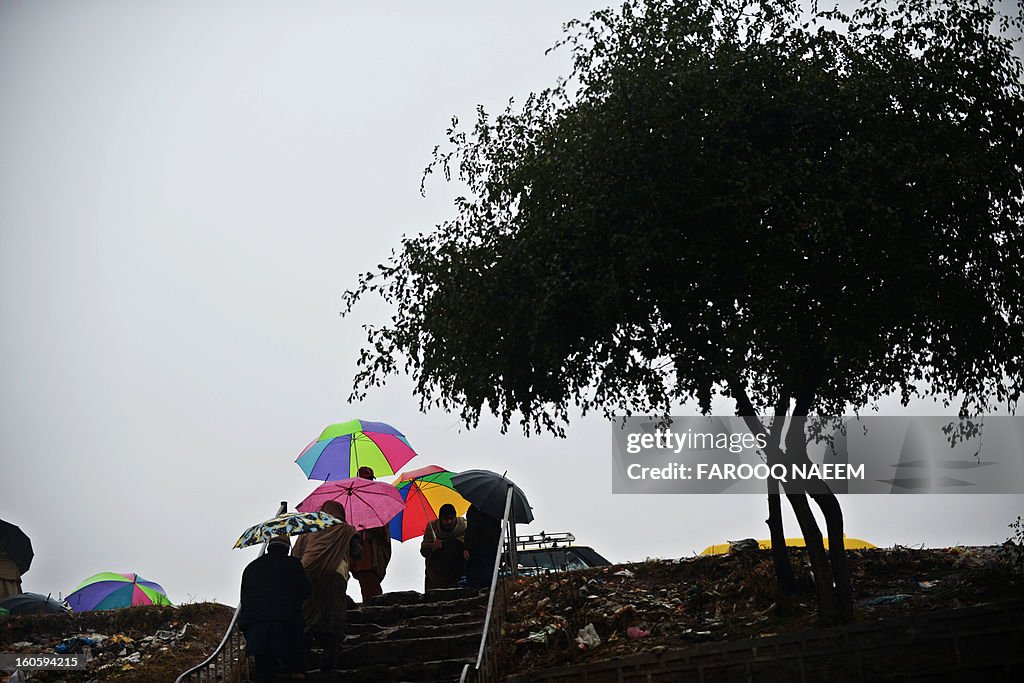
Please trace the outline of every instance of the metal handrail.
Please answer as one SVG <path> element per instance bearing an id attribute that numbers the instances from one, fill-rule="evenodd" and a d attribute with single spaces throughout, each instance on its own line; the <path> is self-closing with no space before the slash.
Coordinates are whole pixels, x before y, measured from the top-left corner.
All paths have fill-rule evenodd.
<path id="1" fill-rule="evenodd" d="M 204 678 L 203 673 L 206 669 L 210 669 L 205 678 L 214 681 L 226 679 L 233 669 L 230 662 L 224 667 L 221 660 L 225 659 L 221 656 L 230 642 L 232 651 L 241 649 L 241 640 L 238 633 L 237 624 L 241 608 L 241 600 L 235 610 L 223 637 L 216 649 L 207 659 L 181 674 L 175 679 L 175 683 L 182 683 L 195 674 L 201 682 Z M 282 501 L 275 516 L 287 513 L 287 501 Z M 266 554 L 267 544 L 263 543 L 259 556 Z M 222 678 L 218 679 L 217 674 L 217 668 L 221 668 Z"/>
<path id="2" fill-rule="evenodd" d="M 478 655 L 474 666 L 469 663 L 464 665 L 460 678 L 460 683 L 466 683 L 471 677 L 475 680 L 480 680 L 482 670 L 484 674 L 484 680 L 486 680 L 489 666 L 485 668 L 485 664 L 494 664 L 486 660 L 488 639 L 492 623 L 498 623 L 494 615 L 494 605 L 501 563 L 501 558 L 504 552 L 504 543 L 507 530 L 510 524 L 515 524 L 512 509 L 513 488 L 511 484 L 508 487 L 502 527 L 499 537 L 489 594 L 488 602 Z"/>

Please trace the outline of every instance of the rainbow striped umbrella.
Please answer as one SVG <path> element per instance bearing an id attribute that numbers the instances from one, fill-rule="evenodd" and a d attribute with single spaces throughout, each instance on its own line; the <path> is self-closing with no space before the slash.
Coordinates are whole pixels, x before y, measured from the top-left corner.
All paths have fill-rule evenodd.
<path id="1" fill-rule="evenodd" d="M 401 513 L 390 521 L 389 530 L 391 537 L 396 540 L 403 541 L 423 535 L 427 523 L 437 518 L 440 507 L 446 503 L 453 504 L 458 515 L 463 515 L 470 506 L 469 502 L 454 490 L 451 479 L 454 473 L 434 464 L 426 467 L 405 472 L 393 482 L 405 501 L 405 508 Z"/>
<path id="2" fill-rule="evenodd" d="M 143 579 L 134 573 L 101 572 L 86 579 L 65 599 L 72 611 L 79 612 L 115 609 L 134 606 L 151 605 L 172 605 L 171 601 L 166 596 L 164 589 L 157 583 Z"/>
<path id="3" fill-rule="evenodd" d="M 416 455 L 405 436 L 386 423 L 356 419 L 327 426 L 318 438 L 307 446 L 295 461 L 309 478 L 327 481 L 344 479 L 357 476 L 359 467 L 370 466 L 377 477 L 392 475 Z"/>

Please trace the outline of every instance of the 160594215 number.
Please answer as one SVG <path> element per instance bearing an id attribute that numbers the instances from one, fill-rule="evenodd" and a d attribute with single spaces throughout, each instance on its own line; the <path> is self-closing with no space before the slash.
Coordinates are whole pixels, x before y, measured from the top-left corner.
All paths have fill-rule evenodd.
<path id="1" fill-rule="evenodd" d="M 19 669 L 24 670 L 66 670 L 85 669 L 85 656 L 78 654 L 68 654 L 64 655 L 52 654 L 34 654 L 0 653 L 0 671 L 7 671 L 12 672 Z"/>

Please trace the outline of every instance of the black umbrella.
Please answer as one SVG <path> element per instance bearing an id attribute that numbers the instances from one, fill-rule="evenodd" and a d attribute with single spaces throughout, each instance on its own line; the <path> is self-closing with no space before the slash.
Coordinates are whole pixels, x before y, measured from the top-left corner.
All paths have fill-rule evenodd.
<path id="1" fill-rule="evenodd" d="M 18 527 L 0 519 L 0 555 L 4 555 L 15 563 L 20 574 L 25 574 L 29 569 L 34 555 L 29 537 Z"/>
<path id="2" fill-rule="evenodd" d="M 489 515 L 500 519 L 504 513 L 508 486 L 513 486 L 513 509 L 516 523 L 526 524 L 534 520 L 531 506 L 522 490 L 506 477 L 491 471 L 475 469 L 465 471 L 452 476 L 451 480 L 455 490 L 471 503 Z"/>
<path id="3" fill-rule="evenodd" d="M 7 597 L 0 601 L 0 607 L 8 610 L 12 616 L 33 614 L 64 613 L 69 611 L 64 605 L 53 598 L 36 593 L 23 593 Z"/>

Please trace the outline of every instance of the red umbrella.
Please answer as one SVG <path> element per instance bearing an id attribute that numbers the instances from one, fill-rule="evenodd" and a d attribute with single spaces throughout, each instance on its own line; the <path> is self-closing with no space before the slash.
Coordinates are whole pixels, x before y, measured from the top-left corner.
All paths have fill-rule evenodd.
<path id="1" fill-rule="evenodd" d="M 398 489 L 388 483 L 360 478 L 350 478 L 326 482 L 320 485 L 308 496 L 296 506 L 296 510 L 303 512 L 318 511 L 325 501 L 333 500 L 339 502 L 345 509 L 347 522 L 360 530 L 385 526 L 404 509 L 405 503 Z"/>

